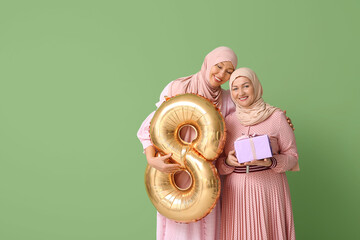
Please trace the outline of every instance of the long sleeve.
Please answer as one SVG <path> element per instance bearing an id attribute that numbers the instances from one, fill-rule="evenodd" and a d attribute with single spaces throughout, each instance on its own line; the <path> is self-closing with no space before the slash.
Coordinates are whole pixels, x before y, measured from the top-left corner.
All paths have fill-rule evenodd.
<path id="1" fill-rule="evenodd" d="M 155 112 L 154 110 L 145 120 L 144 120 L 139 129 L 137 133 L 137 136 L 141 143 L 143 147 L 143 149 L 145 149 L 150 146 L 152 145 L 150 137 L 149 129 L 150 127 L 150 123 Z"/>
<path id="2" fill-rule="evenodd" d="M 236 167 L 229 166 L 229 165 L 225 163 L 226 157 L 224 153 L 216 160 L 216 166 L 221 176 L 222 175 L 227 175 L 233 172 L 235 168 Z"/>
<path id="3" fill-rule="evenodd" d="M 294 132 L 287 122 L 285 114 L 282 112 L 280 112 L 278 118 L 278 135 L 279 153 L 273 156 L 276 160 L 276 166 L 272 169 L 277 173 L 288 171 L 288 170 L 299 171 L 298 160 L 298 154 L 296 145 Z"/>
<path id="4" fill-rule="evenodd" d="M 150 137 L 150 131 L 149 133 L 150 125 L 151 121 L 155 111 L 154 111 L 144 120 L 139 129 L 137 133 L 137 136 L 141 143 L 144 149 L 152 145 Z M 172 82 L 170 82 L 164 89 L 162 92 L 158 103 L 156 103 L 157 108 L 166 100 L 165 97 L 168 96 L 168 91 L 169 87 Z"/>

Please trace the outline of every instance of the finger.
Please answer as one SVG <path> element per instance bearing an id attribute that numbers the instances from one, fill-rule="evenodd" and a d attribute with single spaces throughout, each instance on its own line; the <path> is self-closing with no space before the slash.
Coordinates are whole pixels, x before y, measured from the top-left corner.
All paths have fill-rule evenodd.
<path id="1" fill-rule="evenodd" d="M 229 155 L 228 158 L 233 161 L 237 161 L 237 158 L 231 155 Z"/>
<path id="2" fill-rule="evenodd" d="M 162 170 L 164 171 L 161 172 L 170 173 L 168 174 L 176 172 L 182 170 L 180 169 L 171 169 L 173 168 L 167 169 L 168 168 Z"/>
<path id="3" fill-rule="evenodd" d="M 164 160 L 165 160 L 171 157 L 173 155 L 171 153 L 160 157 L 158 158 Z"/>
<path id="4" fill-rule="evenodd" d="M 166 166 L 164 167 L 163 168 L 164 172 L 170 173 L 182 170 L 180 167 L 181 166 Z M 175 164 L 170 164 L 173 165 Z M 167 165 L 169 165 L 168 163 Z"/>
<path id="5" fill-rule="evenodd" d="M 176 163 L 166 163 L 164 164 L 168 167 L 181 167 L 181 165 Z"/>
<path id="6" fill-rule="evenodd" d="M 239 162 L 235 159 L 236 160 L 232 159 L 229 158 L 230 162 L 233 166 L 240 166 Z"/>
<path id="7" fill-rule="evenodd" d="M 240 164 L 236 158 L 234 161 L 233 159 L 233 163 L 237 165 L 237 166 L 241 166 L 241 162 Z"/>
<path id="8" fill-rule="evenodd" d="M 245 163 L 247 165 L 245 166 L 252 165 L 257 165 L 257 160 L 253 160 Z"/>
<path id="9" fill-rule="evenodd" d="M 180 165 L 176 164 L 167 164 L 165 165 L 169 165 L 171 166 L 167 166 L 165 167 L 171 169 L 172 172 L 176 171 L 180 171 L 184 169 L 185 168 Z"/>
<path id="10" fill-rule="evenodd" d="M 243 166 L 240 164 L 241 163 L 235 162 L 231 164 L 234 166 L 239 167 Z"/>

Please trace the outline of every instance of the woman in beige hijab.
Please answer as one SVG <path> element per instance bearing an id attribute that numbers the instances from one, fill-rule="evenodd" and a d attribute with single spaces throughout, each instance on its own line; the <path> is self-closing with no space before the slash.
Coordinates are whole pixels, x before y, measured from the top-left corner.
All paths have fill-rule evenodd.
<path id="1" fill-rule="evenodd" d="M 290 170 L 299 171 L 298 156 L 293 129 L 289 125 L 285 115 L 281 110 L 266 103 L 262 98 L 263 89 L 255 73 L 250 68 L 239 68 L 232 74 L 229 82 L 230 86 L 231 97 L 236 106 L 236 110 L 225 118 L 226 126 L 228 130 L 226 143 L 223 157 L 218 159 L 217 166 L 220 174 L 225 175 L 223 184 L 222 199 L 221 232 L 221 239 L 241 239 L 246 240 L 271 239 L 295 239 L 295 233 L 289 188 L 285 172 Z M 256 135 L 268 135 L 274 157 L 266 159 L 260 159 L 240 164 L 237 160 L 234 149 L 234 141 L 240 137 L 249 137 Z"/>

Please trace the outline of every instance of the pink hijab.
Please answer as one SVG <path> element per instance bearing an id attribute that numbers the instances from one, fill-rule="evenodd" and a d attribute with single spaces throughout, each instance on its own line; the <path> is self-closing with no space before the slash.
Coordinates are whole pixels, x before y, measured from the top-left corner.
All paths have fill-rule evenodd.
<path id="1" fill-rule="evenodd" d="M 241 124 L 245 126 L 254 125 L 261 122 L 265 120 L 272 115 L 273 112 L 280 109 L 272 106 L 264 102 L 262 98 L 263 90 L 262 86 L 257 76 L 254 71 L 248 68 L 239 68 L 233 72 L 230 78 L 229 84 L 231 90 L 232 84 L 236 78 L 241 77 L 246 77 L 252 82 L 254 89 L 255 100 L 248 108 L 244 108 L 237 104 L 237 102 L 233 98 L 231 94 L 231 97 L 236 106 L 236 115 L 239 120 Z"/>
<path id="2" fill-rule="evenodd" d="M 169 97 L 171 97 L 179 94 L 190 93 L 198 94 L 205 97 L 211 101 L 219 108 L 221 107 L 221 94 L 222 92 L 220 87 L 214 88 L 210 85 L 209 80 L 210 71 L 211 67 L 218 63 L 225 61 L 230 61 L 235 69 L 237 65 L 237 57 L 235 53 L 230 48 L 226 47 L 219 47 L 208 53 L 204 60 L 201 70 L 197 73 L 187 77 L 180 78 L 174 81 L 171 85 L 169 89 Z"/>

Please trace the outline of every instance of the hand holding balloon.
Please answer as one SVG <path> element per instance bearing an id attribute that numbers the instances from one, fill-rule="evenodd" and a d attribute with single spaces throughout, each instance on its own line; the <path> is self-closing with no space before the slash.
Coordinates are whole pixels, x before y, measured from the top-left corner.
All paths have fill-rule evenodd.
<path id="1" fill-rule="evenodd" d="M 180 165 L 175 163 L 168 163 L 168 161 L 172 154 L 169 154 L 162 156 L 159 157 L 155 156 L 155 148 L 152 146 L 150 146 L 145 149 L 145 151 L 146 157 L 149 165 L 154 168 L 162 172 L 167 173 L 172 173 L 181 170 Z"/>
<path id="2" fill-rule="evenodd" d="M 150 135 L 153 146 L 149 147 L 145 150 L 149 165 L 145 172 L 145 183 L 147 192 L 151 201 L 160 214 L 177 222 L 182 222 L 187 223 L 197 221 L 209 214 L 215 206 L 220 196 L 220 179 L 217 171 L 212 161 L 218 158 L 223 149 L 225 141 L 225 127 L 224 120 L 219 110 L 215 108 L 213 103 L 203 97 L 192 94 L 182 94 L 171 98 L 162 104 L 155 113 L 151 121 L 150 128 Z M 181 130 L 188 128 L 188 134 L 193 128 L 195 137 L 191 140 L 191 136 L 182 137 Z M 183 181 L 176 182 L 182 176 L 186 176 L 189 180 L 189 184 L 183 184 Z M 172 153 L 161 157 L 155 157 L 155 148 L 161 153 Z M 179 164 L 171 164 L 175 162 Z"/>

